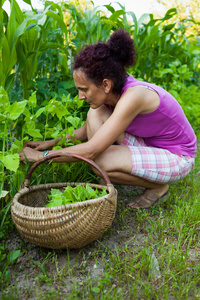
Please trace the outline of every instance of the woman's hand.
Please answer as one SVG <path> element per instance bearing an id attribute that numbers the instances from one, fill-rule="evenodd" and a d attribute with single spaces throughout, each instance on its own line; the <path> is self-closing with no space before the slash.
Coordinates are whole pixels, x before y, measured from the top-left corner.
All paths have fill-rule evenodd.
<path id="1" fill-rule="evenodd" d="M 20 161 L 25 161 L 27 160 L 32 163 L 36 162 L 41 159 L 43 158 L 43 153 L 32 148 L 28 147 L 27 147 L 22 150 L 24 151 L 20 151 L 18 154 L 20 159 Z"/>
<path id="2" fill-rule="evenodd" d="M 26 147 L 30 148 L 40 151 L 45 151 L 43 150 L 51 149 L 56 143 L 56 141 L 54 140 L 49 140 L 47 141 L 37 141 L 27 142 L 24 144 L 23 149 L 28 148 Z"/>

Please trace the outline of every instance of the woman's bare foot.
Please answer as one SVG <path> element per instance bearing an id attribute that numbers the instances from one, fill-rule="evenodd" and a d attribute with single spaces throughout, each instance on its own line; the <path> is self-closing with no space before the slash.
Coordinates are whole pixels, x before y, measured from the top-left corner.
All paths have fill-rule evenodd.
<path id="1" fill-rule="evenodd" d="M 168 192 L 168 188 L 170 187 L 166 184 L 163 184 L 158 187 L 159 188 L 146 189 L 142 195 L 138 197 L 135 201 L 129 204 L 130 207 L 133 208 L 139 209 L 142 208 L 148 208 L 153 205 L 155 205 L 162 202 L 168 198 L 169 197 Z"/>

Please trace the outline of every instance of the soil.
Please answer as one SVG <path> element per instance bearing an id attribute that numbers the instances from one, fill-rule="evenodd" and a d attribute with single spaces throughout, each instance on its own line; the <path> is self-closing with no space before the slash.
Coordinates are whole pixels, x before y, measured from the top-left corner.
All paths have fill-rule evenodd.
<path id="1" fill-rule="evenodd" d="M 17 287 L 19 294 L 16 299 L 36 299 L 38 286 L 37 277 L 46 272 L 49 274 L 61 274 L 64 270 L 76 267 L 78 271 L 75 277 L 66 276 L 67 285 L 60 287 L 64 295 L 71 288 L 74 281 L 84 281 L 87 277 L 87 272 L 84 271 L 86 267 L 91 275 L 91 278 L 98 278 L 104 271 L 102 257 L 102 255 L 94 255 L 99 252 L 102 253 L 105 249 L 109 249 L 112 251 L 128 243 L 132 247 L 136 250 L 140 248 L 143 245 L 146 233 L 138 232 L 134 225 L 134 214 L 128 210 L 128 212 L 123 219 L 122 214 L 123 211 L 127 211 L 126 207 L 128 203 L 134 200 L 138 195 L 142 193 L 143 189 L 124 186 L 115 186 L 118 191 L 118 202 L 116 216 L 108 230 L 102 235 L 98 241 L 95 241 L 81 249 L 59 250 L 55 250 L 43 248 L 31 244 L 22 238 L 19 233 L 15 230 L 6 242 L 8 250 L 9 251 L 20 249 L 21 253 L 15 264 L 9 267 L 11 276 L 11 283 L 8 288 L 8 291 L 12 287 Z M 39 289 L 43 292 L 48 291 L 50 287 L 47 282 L 41 282 L 40 280 Z M 51 289 L 58 288 L 56 282 L 51 284 Z M 1 291 L 0 293 L 0 300 L 1 298 Z"/>

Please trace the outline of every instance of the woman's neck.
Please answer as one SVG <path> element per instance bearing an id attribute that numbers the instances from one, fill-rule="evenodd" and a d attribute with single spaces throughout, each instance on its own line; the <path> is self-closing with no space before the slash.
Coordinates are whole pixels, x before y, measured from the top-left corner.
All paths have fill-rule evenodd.
<path id="1" fill-rule="evenodd" d="M 109 105 L 113 107 L 115 107 L 120 98 L 120 95 L 115 94 L 111 93 L 108 95 L 108 99 L 107 97 L 105 104 Z"/>

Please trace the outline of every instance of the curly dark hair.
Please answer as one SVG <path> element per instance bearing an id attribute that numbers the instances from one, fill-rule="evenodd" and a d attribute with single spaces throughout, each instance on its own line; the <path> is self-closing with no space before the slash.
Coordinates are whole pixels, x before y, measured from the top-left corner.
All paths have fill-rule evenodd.
<path id="1" fill-rule="evenodd" d="M 137 53 L 134 41 L 126 31 L 121 28 L 113 33 L 107 43 L 99 42 L 93 45 L 89 45 L 79 52 L 75 59 L 73 70 L 82 69 L 86 75 L 88 79 L 98 86 L 102 84 L 103 79 L 107 78 L 113 81 L 113 86 L 112 93 L 120 94 L 123 87 L 125 83 L 127 75 L 126 68 L 135 65 L 137 57 Z"/>

